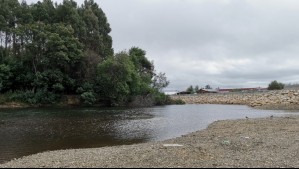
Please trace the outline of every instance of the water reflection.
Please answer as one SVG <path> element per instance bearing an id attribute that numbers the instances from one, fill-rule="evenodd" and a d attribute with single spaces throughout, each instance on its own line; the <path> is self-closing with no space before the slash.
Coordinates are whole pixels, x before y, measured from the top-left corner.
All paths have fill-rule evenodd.
<path id="1" fill-rule="evenodd" d="M 129 109 L 110 109 L 88 108 L 72 108 L 64 109 L 60 108 L 44 109 L 18 109 L 12 110 L 6 109 L 1 109 L 0 116 L 0 163 L 9 160 L 23 156 L 44 151 L 63 149 L 98 147 L 129 144 L 161 140 L 180 136 L 198 130 L 203 129 L 212 122 L 217 120 L 245 118 L 246 115 L 251 118 L 260 117 L 266 117 L 272 115 L 276 116 L 285 115 L 286 113 L 281 111 L 265 110 L 258 110 L 252 109 L 246 106 L 218 105 L 181 105 L 179 106 L 169 106 L 149 108 Z"/>
<path id="2" fill-rule="evenodd" d="M 77 148 L 98 147 L 109 146 L 123 144 L 130 144 L 138 142 L 145 142 L 149 138 L 145 135 L 142 137 L 134 137 L 123 139 L 119 139 L 119 134 L 116 133 L 117 123 L 124 121 L 136 120 L 145 118 L 146 114 L 139 115 L 139 110 L 132 111 L 130 110 L 115 110 L 111 109 L 99 110 L 91 108 L 92 109 L 83 109 L 31 109 L 5 110 L 1 111 L 0 116 L 1 121 L 0 132 L 0 162 L 25 155 L 50 150 Z M 151 118 L 150 114 L 147 118 Z"/>

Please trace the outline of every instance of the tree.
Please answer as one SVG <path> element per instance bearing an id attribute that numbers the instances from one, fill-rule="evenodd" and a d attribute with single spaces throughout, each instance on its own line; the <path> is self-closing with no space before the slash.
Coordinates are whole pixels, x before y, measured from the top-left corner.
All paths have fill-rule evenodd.
<path id="1" fill-rule="evenodd" d="M 98 69 L 96 80 L 96 84 L 97 88 L 96 91 L 100 96 L 101 97 L 107 99 L 111 101 L 111 105 L 117 105 L 126 103 L 130 94 L 130 87 L 129 85 L 131 81 L 132 83 L 132 75 L 134 72 L 134 67 L 129 57 L 126 53 L 122 52 L 112 57 L 111 57 L 99 64 Z"/>
<path id="2" fill-rule="evenodd" d="M 143 79 L 145 81 L 151 82 L 151 80 L 153 77 L 155 73 L 154 72 L 154 68 L 153 63 L 152 63 L 145 57 L 146 53 L 147 52 L 137 47 L 132 47 L 129 51 L 129 55 L 134 65 L 136 70 L 138 73 Z"/>
<path id="3" fill-rule="evenodd" d="M 195 92 L 198 92 L 199 88 L 199 86 L 197 84 L 194 89 Z"/>
<path id="4" fill-rule="evenodd" d="M 206 85 L 205 88 L 206 89 L 212 89 L 210 85 Z"/>
<path id="5" fill-rule="evenodd" d="M 165 73 L 161 73 L 160 71 L 160 73 L 154 76 L 153 81 L 153 87 L 157 90 L 161 92 L 162 89 L 168 86 L 170 82 L 168 81 L 166 75 L 165 77 Z"/>
<path id="6" fill-rule="evenodd" d="M 11 83 L 10 79 L 12 76 L 11 68 L 8 65 L 0 64 L 0 91 L 2 91 L 8 89 L 10 87 Z"/>
<path id="7" fill-rule="evenodd" d="M 146 58 L 146 51 L 137 47 L 133 47 L 127 52 L 122 52 L 114 54 L 112 46 L 112 39 L 110 35 L 111 29 L 104 12 L 94 0 L 85 0 L 82 6 L 78 7 L 75 0 L 63 0 L 62 4 L 53 3 L 53 0 L 41 0 L 28 6 L 24 0 L 20 4 L 19 0 L 0 0 L 0 92 L 3 93 L 10 91 L 17 94 L 13 97 L 32 104 L 47 103 L 54 103 L 58 98 L 64 94 L 76 94 L 81 96 L 82 101 L 86 104 L 93 104 L 97 101 L 103 98 L 111 102 L 112 105 L 120 105 L 126 103 L 136 96 L 151 96 L 157 94 L 162 88 L 166 87 L 169 83 L 164 73 L 156 74 L 153 63 Z"/>
<path id="8" fill-rule="evenodd" d="M 54 24 L 49 27 L 50 30 L 47 34 L 46 53 L 47 58 L 48 58 L 50 63 L 54 68 L 58 68 L 67 74 L 71 74 L 76 72 L 75 69 L 76 63 L 77 63 L 81 60 L 83 56 L 83 51 L 82 53 L 83 45 L 72 35 L 74 35 L 74 31 L 71 26 L 66 26 L 63 24 Z"/>
<path id="9" fill-rule="evenodd" d="M 100 54 L 105 57 L 113 55 L 112 43 L 112 39 L 110 35 L 109 34 L 111 31 L 110 25 L 107 20 L 107 18 L 105 14 L 102 10 L 103 9 L 99 8 L 98 4 L 93 1 L 95 0 L 90 0 L 89 2 L 92 10 L 95 15 L 97 16 L 99 25 L 99 33 L 101 37 L 101 52 Z"/>
<path id="10" fill-rule="evenodd" d="M 283 89 L 285 85 L 282 83 L 278 82 L 275 80 L 271 82 L 268 86 L 268 90 L 282 90 Z"/>
<path id="11" fill-rule="evenodd" d="M 152 88 L 153 82 L 153 78 L 155 74 L 154 66 L 153 63 L 148 60 L 145 55 L 146 55 L 146 51 L 143 50 L 137 47 L 133 47 L 129 50 L 128 54 L 132 63 L 134 66 L 135 74 L 134 79 L 134 84 L 130 85 L 133 87 L 130 89 L 134 90 L 134 95 L 146 95 L 150 93 Z"/>
<path id="12" fill-rule="evenodd" d="M 94 51 L 98 54 L 103 58 L 106 58 L 113 55 L 112 43 L 112 39 L 110 35 L 109 34 L 111 30 L 110 26 L 107 21 L 107 19 L 104 13 L 99 7 L 93 0 L 85 0 L 84 3 L 79 11 L 79 14 L 84 18 L 82 18 L 86 26 L 85 27 L 83 36 L 81 39 L 85 45 L 85 49 L 89 49 Z"/>
<path id="13" fill-rule="evenodd" d="M 1 33 L 1 46 L 4 44 L 2 44 L 4 40 L 4 43 L 5 51 L 7 54 L 8 50 L 13 49 L 10 51 L 14 53 L 12 54 L 15 55 L 16 51 L 14 50 L 16 46 L 17 41 L 15 29 L 18 23 L 18 14 L 20 10 L 20 5 L 18 1 L 19 0 L 2 0 L 0 4 L 0 16 L 1 25 L 0 29 Z"/>
<path id="14" fill-rule="evenodd" d="M 192 85 L 188 87 L 186 91 L 187 92 L 191 93 L 192 95 L 194 93 L 194 89 Z"/>

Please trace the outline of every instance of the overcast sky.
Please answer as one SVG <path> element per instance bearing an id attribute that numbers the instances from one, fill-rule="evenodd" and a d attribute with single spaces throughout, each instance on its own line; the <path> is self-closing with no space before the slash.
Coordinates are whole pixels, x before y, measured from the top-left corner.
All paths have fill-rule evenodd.
<path id="1" fill-rule="evenodd" d="M 213 88 L 250 87 L 266 87 L 271 81 L 276 80 L 285 83 L 299 83 L 299 1 L 295 0 L 95 0 L 105 13 L 112 28 L 113 46 L 115 53 L 136 46 L 146 50 L 149 60 L 153 60 L 157 71 L 164 72 L 170 81 L 169 89 L 184 90 L 190 85 L 202 87 L 208 84 Z M 35 2 L 38 0 L 27 0 L 27 2 Z M 77 0 L 80 5 L 84 0 Z"/>

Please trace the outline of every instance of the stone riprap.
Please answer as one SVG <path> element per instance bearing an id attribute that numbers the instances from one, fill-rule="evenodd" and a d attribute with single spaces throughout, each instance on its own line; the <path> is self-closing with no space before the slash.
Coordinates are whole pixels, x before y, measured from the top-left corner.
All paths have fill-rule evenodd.
<path id="1" fill-rule="evenodd" d="M 253 107 L 261 107 L 277 109 L 277 108 L 288 109 L 298 109 L 299 105 L 299 90 L 281 90 L 277 91 L 258 92 L 252 93 L 208 93 L 204 94 L 182 95 L 174 95 L 170 97 L 175 100 L 180 99 L 189 104 L 236 104 L 247 105 Z"/>

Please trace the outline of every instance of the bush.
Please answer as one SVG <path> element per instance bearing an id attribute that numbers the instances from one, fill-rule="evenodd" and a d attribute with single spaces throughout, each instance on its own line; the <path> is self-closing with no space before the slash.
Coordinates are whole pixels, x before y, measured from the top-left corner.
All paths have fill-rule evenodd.
<path id="1" fill-rule="evenodd" d="M 177 100 L 171 100 L 171 104 L 182 105 L 182 104 L 186 104 L 183 100 L 179 99 Z"/>
<path id="2" fill-rule="evenodd" d="M 85 92 L 80 95 L 82 100 L 84 104 L 88 105 L 92 105 L 96 102 L 96 98 L 93 92 Z"/>
<path id="3" fill-rule="evenodd" d="M 15 101 L 19 101 L 31 104 L 31 105 L 42 104 L 53 104 L 57 102 L 57 101 L 60 97 L 61 96 L 54 93 L 50 92 L 45 89 L 38 89 L 36 92 L 30 91 L 29 90 L 25 91 L 18 91 L 12 94 L 9 99 Z"/>
<path id="4" fill-rule="evenodd" d="M 7 94 L 0 94 L 0 104 L 6 103 L 8 101 L 8 97 Z"/>
<path id="5" fill-rule="evenodd" d="M 280 83 L 275 80 L 271 82 L 268 87 L 268 90 L 282 90 L 283 89 L 285 85 L 282 83 Z"/>
<path id="6" fill-rule="evenodd" d="M 154 97 L 155 105 L 164 105 L 179 104 L 185 104 L 185 102 L 184 101 L 180 99 L 178 100 L 174 100 L 169 97 L 171 96 L 166 95 L 163 93 L 155 93 Z"/>
<path id="7" fill-rule="evenodd" d="M 163 93 L 155 93 L 154 95 L 154 99 L 155 105 L 165 105 L 170 103 L 170 97 L 166 95 Z"/>
<path id="8" fill-rule="evenodd" d="M 57 83 L 55 84 L 51 87 L 55 90 L 53 91 L 59 92 L 63 92 L 65 88 L 64 87 L 61 83 Z"/>

